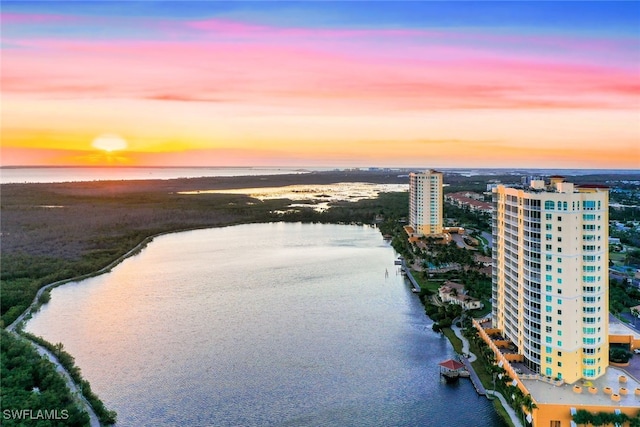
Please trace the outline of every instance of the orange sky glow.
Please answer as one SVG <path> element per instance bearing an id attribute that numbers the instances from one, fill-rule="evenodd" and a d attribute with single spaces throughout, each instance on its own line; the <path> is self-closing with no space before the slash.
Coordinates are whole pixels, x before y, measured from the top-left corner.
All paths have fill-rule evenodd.
<path id="1" fill-rule="evenodd" d="M 505 34 L 487 27 L 473 30 L 355 25 L 351 28 L 267 22 L 214 16 L 209 18 L 133 17 L 123 22 L 118 17 L 9 11 L 2 14 L 2 126 L 1 165 L 186 166 L 255 166 L 524 167 L 639 169 L 640 165 L 640 57 L 638 39 L 625 35 L 605 37 L 581 34 Z M 108 149 L 93 142 L 103 134 L 123 139 L 123 143 Z"/>

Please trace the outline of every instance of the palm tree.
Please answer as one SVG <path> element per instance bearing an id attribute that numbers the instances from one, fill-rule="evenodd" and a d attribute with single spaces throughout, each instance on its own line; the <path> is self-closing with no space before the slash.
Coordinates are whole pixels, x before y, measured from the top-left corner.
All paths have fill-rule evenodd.
<path id="1" fill-rule="evenodd" d="M 522 401 L 522 405 L 523 405 L 528 413 L 532 415 L 532 413 L 533 409 L 537 408 L 537 406 L 529 393 L 525 395 L 523 395 Z M 524 412 L 523 415 L 523 425 L 525 425 L 524 420 Z"/>
<path id="2" fill-rule="evenodd" d="M 54 348 L 56 357 L 59 359 L 64 347 L 62 343 L 60 342 L 57 343 L 53 345 Z"/>

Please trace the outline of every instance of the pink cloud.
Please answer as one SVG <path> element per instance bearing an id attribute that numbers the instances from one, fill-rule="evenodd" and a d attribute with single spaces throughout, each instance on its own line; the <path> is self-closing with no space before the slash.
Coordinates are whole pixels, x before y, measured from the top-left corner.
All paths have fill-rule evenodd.
<path id="1" fill-rule="evenodd" d="M 9 93 L 27 93 L 40 96 L 141 98 L 162 101 L 228 102 L 279 105 L 297 109 L 363 108 L 369 109 L 506 108 L 639 108 L 640 96 L 636 69 L 582 61 L 570 61 L 558 56 L 526 53 L 508 53 L 486 46 L 481 49 L 474 45 L 440 43 L 440 33 L 431 34 L 434 40 L 424 44 L 417 41 L 379 45 L 370 35 L 396 34 L 391 30 L 344 30 L 364 37 L 359 42 L 347 37 L 345 41 L 301 40 L 302 36 L 337 36 L 342 30 L 283 29 L 218 20 L 208 20 L 188 23 L 193 28 L 243 37 L 241 41 L 223 37 L 198 41 L 87 41 L 52 39 L 15 41 L 27 49 L 9 49 L 4 52 L 2 80 L 3 90 Z M 414 30 L 397 32 L 398 36 L 406 36 Z"/>

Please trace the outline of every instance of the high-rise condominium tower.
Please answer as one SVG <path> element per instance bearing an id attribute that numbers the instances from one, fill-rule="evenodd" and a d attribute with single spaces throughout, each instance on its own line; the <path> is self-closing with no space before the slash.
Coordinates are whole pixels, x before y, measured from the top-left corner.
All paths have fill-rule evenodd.
<path id="1" fill-rule="evenodd" d="M 443 173 L 432 170 L 419 173 L 410 173 L 410 195 L 409 218 L 409 224 L 414 230 L 416 234 L 423 235 L 430 235 L 443 233 Z"/>
<path id="2" fill-rule="evenodd" d="M 552 177 L 549 185 L 541 180 L 531 181 L 531 187 L 511 188 L 500 185 L 493 190 L 493 238 L 492 317 L 494 323 L 516 346 L 529 368 L 546 376 L 563 379 L 570 383 L 582 378 L 592 379 L 604 374 L 608 360 L 608 189 L 603 186 L 577 186 L 563 181 L 563 177 Z"/>

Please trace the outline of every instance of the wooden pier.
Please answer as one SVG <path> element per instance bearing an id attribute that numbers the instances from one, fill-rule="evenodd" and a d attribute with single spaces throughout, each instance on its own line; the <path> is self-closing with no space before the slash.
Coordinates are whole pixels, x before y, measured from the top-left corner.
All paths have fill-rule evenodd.
<path id="1" fill-rule="evenodd" d="M 486 390 L 482 384 L 478 376 L 473 368 L 467 358 L 461 356 L 461 360 L 469 374 L 470 374 L 469 378 L 470 378 L 478 395 L 482 396 L 486 396 L 487 394 Z"/>
<path id="2" fill-rule="evenodd" d="M 414 293 L 419 293 L 421 292 L 421 288 L 420 286 L 413 276 L 410 270 L 411 269 L 406 266 L 405 260 L 402 258 L 401 260 L 397 260 L 396 263 L 400 262 L 401 268 L 402 273 L 408 278 L 411 283 L 413 287 L 412 291 L 414 291 Z"/>

